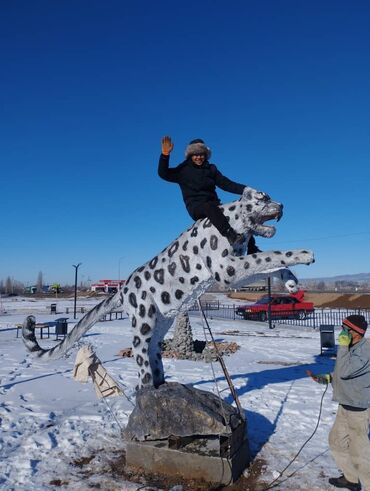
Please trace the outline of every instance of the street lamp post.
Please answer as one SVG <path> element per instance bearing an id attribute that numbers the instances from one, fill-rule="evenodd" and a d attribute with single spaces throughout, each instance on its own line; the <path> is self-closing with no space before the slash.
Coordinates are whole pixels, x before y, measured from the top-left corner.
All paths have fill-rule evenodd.
<path id="1" fill-rule="evenodd" d="M 75 278 L 74 295 L 74 319 L 76 319 L 76 311 L 77 293 L 77 280 L 78 270 L 79 266 L 83 263 L 78 263 L 77 265 L 73 265 L 73 266 L 75 269 Z"/>

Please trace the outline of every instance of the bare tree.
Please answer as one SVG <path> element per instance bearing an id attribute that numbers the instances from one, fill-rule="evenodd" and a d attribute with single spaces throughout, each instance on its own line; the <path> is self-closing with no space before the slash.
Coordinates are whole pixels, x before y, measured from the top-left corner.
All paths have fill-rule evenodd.
<path id="1" fill-rule="evenodd" d="M 6 280 L 5 287 L 5 293 L 8 294 L 12 293 L 12 281 L 10 276 L 8 276 Z"/>
<path id="2" fill-rule="evenodd" d="M 12 288 L 13 292 L 17 294 L 21 294 L 23 293 L 25 289 L 25 286 L 23 282 L 17 280 L 13 280 Z"/>
<path id="3" fill-rule="evenodd" d="M 326 289 L 326 285 L 324 281 L 319 281 L 317 284 L 317 290 L 322 291 L 324 291 Z"/>

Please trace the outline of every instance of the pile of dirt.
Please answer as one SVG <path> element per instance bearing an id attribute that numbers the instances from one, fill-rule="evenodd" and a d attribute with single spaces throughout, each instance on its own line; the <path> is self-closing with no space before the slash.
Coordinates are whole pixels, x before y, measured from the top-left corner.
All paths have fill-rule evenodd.
<path id="1" fill-rule="evenodd" d="M 304 301 L 310 302 L 314 303 L 314 307 L 327 308 L 361 309 L 370 309 L 370 294 L 345 294 L 333 292 L 329 292 L 315 293 L 305 292 Z M 239 299 L 254 302 L 263 296 L 260 292 L 233 292 L 229 294 L 229 298 Z"/>
<path id="2" fill-rule="evenodd" d="M 320 306 L 323 307 L 337 308 L 366 309 L 370 309 L 370 295 L 363 294 L 361 295 L 347 295 L 343 294 L 345 295 L 340 295 L 330 301 L 323 301 Z"/>

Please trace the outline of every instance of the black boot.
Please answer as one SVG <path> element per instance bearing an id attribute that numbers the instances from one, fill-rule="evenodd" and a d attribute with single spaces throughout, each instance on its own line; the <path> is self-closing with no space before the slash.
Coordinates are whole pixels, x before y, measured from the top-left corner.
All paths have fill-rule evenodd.
<path id="1" fill-rule="evenodd" d="M 329 478 L 329 483 L 334 486 L 338 488 L 341 488 L 348 489 L 351 491 L 360 491 L 361 487 L 360 483 L 354 483 L 347 480 L 344 475 L 339 476 L 341 477 L 335 478 Z"/>
<path id="2" fill-rule="evenodd" d="M 247 255 L 253 254 L 255 253 L 262 252 L 257 246 L 253 235 L 252 235 L 248 243 L 247 250 Z"/>
<path id="3" fill-rule="evenodd" d="M 231 227 L 227 230 L 226 235 L 225 235 L 229 242 L 233 247 L 234 248 L 241 246 L 244 240 L 244 235 L 238 233 Z"/>

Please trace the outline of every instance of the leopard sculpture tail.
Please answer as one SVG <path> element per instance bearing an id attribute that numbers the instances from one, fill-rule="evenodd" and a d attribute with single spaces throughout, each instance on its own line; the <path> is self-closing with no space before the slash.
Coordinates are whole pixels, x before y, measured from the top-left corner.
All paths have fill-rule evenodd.
<path id="1" fill-rule="evenodd" d="M 40 359 L 46 360 L 59 358 L 65 353 L 105 314 L 115 309 L 120 308 L 128 313 L 133 331 L 133 352 L 138 368 L 139 382 L 140 386 L 150 385 L 159 386 L 164 380 L 164 375 L 160 349 L 162 340 L 178 313 L 188 310 L 199 296 L 203 293 L 214 283 L 218 283 L 224 287 L 235 287 L 240 284 L 247 283 L 249 278 L 268 272 L 268 274 L 280 271 L 297 264 L 309 264 L 314 261 L 312 253 L 305 250 L 277 251 L 264 252 L 248 255 L 235 256 L 233 249 L 225 238 L 221 236 L 207 218 L 198 221 L 160 253 L 131 274 L 126 283 L 116 294 L 100 303 L 81 319 L 61 343 L 48 351 L 40 347 L 34 333 L 35 319 L 32 315 L 26 319 L 23 329 L 23 339 L 27 349 Z M 223 206 L 223 210 L 233 228 L 245 236 L 244 250 L 252 233 L 268 237 L 272 236 L 276 230 L 264 222 L 281 215 L 281 205 L 273 201 L 265 194 L 247 188 L 239 200 Z"/>

